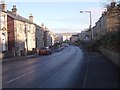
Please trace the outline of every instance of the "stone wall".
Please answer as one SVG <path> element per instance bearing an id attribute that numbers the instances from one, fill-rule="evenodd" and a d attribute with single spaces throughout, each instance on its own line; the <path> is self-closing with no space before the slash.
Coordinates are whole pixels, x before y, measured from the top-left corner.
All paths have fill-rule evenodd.
<path id="1" fill-rule="evenodd" d="M 101 48 L 100 50 L 102 53 L 104 55 L 109 59 L 116 65 L 120 67 L 120 53 L 111 51 L 107 49 Z"/>

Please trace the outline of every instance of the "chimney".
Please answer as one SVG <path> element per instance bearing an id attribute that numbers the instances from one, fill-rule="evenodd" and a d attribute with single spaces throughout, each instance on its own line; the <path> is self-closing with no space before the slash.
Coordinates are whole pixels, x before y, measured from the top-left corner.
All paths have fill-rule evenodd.
<path id="1" fill-rule="evenodd" d="M 15 14 L 17 14 L 17 10 L 16 5 L 13 5 L 12 13 Z"/>
<path id="2" fill-rule="evenodd" d="M 41 26 L 44 27 L 44 23 L 42 23 Z"/>
<path id="3" fill-rule="evenodd" d="M 4 0 L 2 1 L 1 2 L 0 7 L 1 11 L 6 12 L 7 10 L 7 5 L 6 5 Z"/>
<path id="4" fill-rule="evenodd" d="M 113 0 L 112 0 L 111 5 L 112 8 L 114 8 L 116 4 L 117 3 Z"/>
<path id="5" fill-rule="evenodd" d="M 33 18 L 32 14 L 30 14 L 29 19 L 33 24 Z"/>

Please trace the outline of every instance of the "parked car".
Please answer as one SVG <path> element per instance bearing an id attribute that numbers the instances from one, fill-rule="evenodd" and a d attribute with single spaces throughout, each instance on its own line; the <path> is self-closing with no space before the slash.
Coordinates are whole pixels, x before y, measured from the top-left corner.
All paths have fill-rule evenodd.
<path id="1" fill-rule="evenodd" d="M 70 45 L 66 44 L 65 46 L 68 47 Z"/>
<path id="2" fill-rule="evenodd" d="M 52 54 L 52 50 L 48 47 L 44 47 L 46 48 L 41 48 L 39 51 L 39 55 L 45 55 Z"/>

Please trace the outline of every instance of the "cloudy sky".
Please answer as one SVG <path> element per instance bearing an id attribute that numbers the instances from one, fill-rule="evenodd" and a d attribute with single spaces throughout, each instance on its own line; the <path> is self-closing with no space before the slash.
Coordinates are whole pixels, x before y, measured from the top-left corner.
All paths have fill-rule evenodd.
<path id="1" fill-rule="evenodd" d="M 19 12 L 17 13 L 26 18 L 28 18 L 31 13 L 34 17 L 34 22 L 40 25 L 41 25 L 42 21 L 48 29 L 56 33 L 67 32 L 80 32 L 85 29 L 89 27 L 89 18 L 90 14 L 88 13 L 80 13 L 80 10 L 85 11 L 91 11 L 92 13 L 92 26 L 96 25 L 95 24 L 95 22 L 97 22 L 101 15 L 104 10 L 104 4 L 111 0 L 88 0 L 68 0 L 34 0 L 17 0 L 17 2 L 14 1 L 16 0 L 6 0 L 7 8 L 7 9 L 11 11 L 13 5 L 16 5 L 18 11 Z"/>

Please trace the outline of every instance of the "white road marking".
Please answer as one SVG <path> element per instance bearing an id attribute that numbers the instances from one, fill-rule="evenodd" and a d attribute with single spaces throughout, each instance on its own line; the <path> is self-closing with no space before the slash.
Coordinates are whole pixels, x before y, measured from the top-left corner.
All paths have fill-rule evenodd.
<path id="1" fill-rule="evenodd" d="M 35 71 L 31 71 L 31 72 L 26 73 L 21 76 L 20 76 L 8 81 L 9 82 L 4 82 L 7 84 L 14 81 L 23 77 Z"/>

